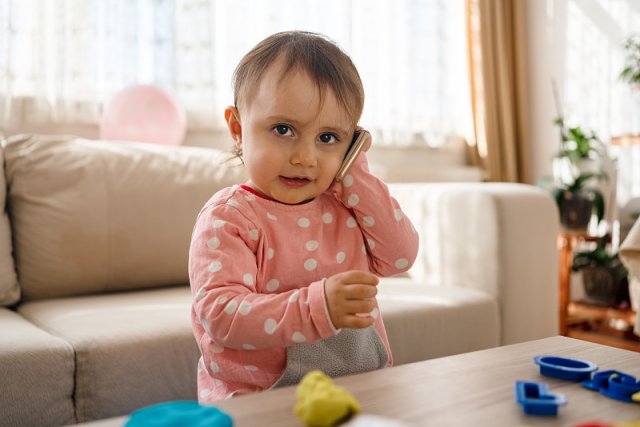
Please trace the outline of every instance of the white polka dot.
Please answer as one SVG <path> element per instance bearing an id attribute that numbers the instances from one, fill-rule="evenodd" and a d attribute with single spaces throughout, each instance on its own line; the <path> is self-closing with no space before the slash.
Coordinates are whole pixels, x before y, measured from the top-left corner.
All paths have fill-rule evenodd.
<path id="1" fill-rule="evenodd" d="M 250 344 L 243 344 L 242 347 L 243 349 L 248 350 L 254 350 L 257 348 L 254 345 Z"/>
<path id="2" fill-rule="evenodd" d="M 346 253 L 341 251 L 337 253 L 336 258 L 337 263 L 340 264 L 344 262 L 346 258 Z"/>
<path id="3" fill-rule="evenodd" d="M 371 216 L 364 216 L 363 219 L 364 226 L 371 227 L 375 224 L 375 219 Z"/>
<path id="4" fill-rule="evenodd" d="M 271 213 L 267 213 L 267 217 L 269 220 L 276 221 L 277 219 L 277 217 Z"/>
<path id="5" fill-rule="evenodd" d="M 213 360 L 210 364 L 210 369 L 213 371 L 211 372 L 218 373 L 220 370 L 219 365 L 215 362 Z"/>
<path id="6" fill-rule="evenodd" d="M 379 315 L 379 310 L 376 306 L 370 313 L 371 317 L 373 317 L 375 320 Z"/>
<path id="7" fill-rule="evenodd" d="M 264 329 L 266 333 L 270 335 L 274 333 L 277 326 L 277 324 L 276 320 L 272 318 L 269 318 L 265 320 L 264 325 Z"/>
<path id="8" fill-rule="evenodd" d="M 372 250 L 374 249 L 376 245 L 374 240 L 370 239 L 367 239 L 367 243 L 369 247 L 370 250 Z"/>
<path id="9" fill-rule="evenodd" d="M 349 228 L 353 228 L 357 226 L 357 222 L 354 217 L 349 217 L 346 223 L 347 227 Z"/>
<path id="10" fill-rule="evenodd" d="M 345 187 L 349 187 L 353 184 L 354 180 L 352 175 L 348 174 L 347 174 L 343 180 L 343 184 Z"/>
<path id="11" fill-rule="evenodd" d="M 220 243 L 220 242 L 219 238 L 215 237 L 214 237 L 210 239 L 209 239 L 207 243 L 208 247 L 212 249 L 216 249 L 219 247 Z"/>
<path id="12" fill-rule="evenodd" d="M 197 372 L 198 374 L 204 371 L 204 369 L 201 363 L 201 361 L 200 361 L 197 366 Z"/>
<path id="13" fill-rule="evenodd" d="M 212 352 L 215 353 L 220 353 L 224 352 L 224 347 L 216 343 L 212 343 L 209 347 Z"/>
<path id="14" fill-rule="evenodd" d="M 359 197 L 358 195 L 354 193 L 349 196 L 347 201 L 348 205 L 352 207 L 357 205 L 359 202 Z"/>
<path id="15" fill-rule="evenodd" d="M 237 201 L 233 199 L 229 199 L 226 203 L 227 203 L 227 205 L 235 207 L 239 206 L 238 202 Z"/>
<path id="16" fill-rule="evenodd" d="M 222 264 L 221 262 L 216 260 L 210 263 L 208 269 L 209 272 L 214 273 L 220 271 L 222 268 Z"/>
<path id="17" fill-rule="evenodd" d="M 308 228 L 310 225 L 310 221 L 309 219 L 305 217 L 302 217 L 298 219 L 297 224 L 300 227 L 304 228 Z"/>
<path id="18" fill-rule="evenodd" d="M 325 224 L 329 224 L 333 222 L 333 217 L 331 213 L 326 213 L 322 215 L 322 220 Z"/>
<path id="19" fill-rule="evenodd" d="M 306 341 L 306 338 L 302 333 L 298 332 L 294 332 L 292 336 L 292 340 L 297 343 L 301 343 Z"/>
<path id="20" fill-rule="evenodd" d="M 222 384 L 223 384 L 221 380 L 216 378 L 215 380 L 214 378 L 214 384 L 218 387 L 222 386 Z"/>
<path id="21" fill-rule="evenodd" d="M 202 288 L 200 288 L 195 297 L 196 301 L 199 301 L 203 299 L 201 298 L 204 298 L 206 291 L 204 287 Z"/>
<path id="22" fill-rule="evenodd" d="M 308 251 L 312 251 L 316 250 L 319 246 L 319 245 L 318 241 L 314 240 L 310 240 L 306 242 L 305 247 Z"/>
<path id="23" fill-rule="evenodd" d="M 257 241 L 259 237 L 259 233 L 257 229 L 251 229 L 253 230 L 249 230 L 249 238 L 252 240 Z"/>
<path id="24" fill-rule="evenodd" d="M 247 315 L 251 310 L 252 306 L 250 302 L 245 300 L 240 305 L 238 311 L 241 315 Z"/>
<path id="25" fill-rule="evenodd" d="M 304 267 L 307 271 L 311 271 L 316 269 L 317 267 L 317 261 L 311 257 L 304 262 Z"/>
<path id="26" fill-rule="evenodd" d="M 249 194 L 245 195 L 245 197 L 246 200 L 251 202 L 256 200 L 256 196 L 252 194 Z"/>
<path id="27" fill-rule="evenodd" d="M 409 263 L 407 259 L 403 258 L 401 258 L 395 261 L 395 267 L 398 269 L 403 269 L 407 267 Z"/>
<path id="28" fill-rule="evenodd" d="M 289 298 L 289 302 L 291 302 L 292 303 L 298 301 L 299 291 L 297 290 L 293 292 Z"/>
<path id="29" fill-rule="evenodd" d="M 212 391 L 209 389 L 202 389 L 199 394 L 199 395 L 201 398 L 205 398 L 211 395 Z"/>
<path id="30" fill-rule="evenodd" d="M 248 286 L 253 286 L 255 285 L 255 281 L 253 275 L 247 273 L 243 275 L 243 283 Z"/>
<path id="31" fill-rule="evenodd" d="M 273 292 L 277 290 L 279 288 L 280 284 L 279 280 L 277 279 L 272 279 L 266 283 L 266 288 L 269 292 Z"/>
<path id="32" fill-rule="evenodd" d="M 233 300 L 226 305 L 224 309 L 225 313 L 229 314 L 233 314 L 236 310 L 238 305 L 237 301 Z"/>
<path id="33" fill-rule="evenodd" d="M 274 254 L 274 249 L 272 248 L 268 248 L 267 253 L 267 259 L 269 259 L 269 260 L 273 258 Z"/>
<path id="34" fill-rule="evenodd" d="M 216 304 L 224 304 L 227 300 L 228 299 L 227 296 L 223 296 L 219 297 L 216 301 Z"/>
<path id="35" fill-rule="evenodd" d="M 397 221 L 398 221 L 402 220 L 403 216 L 403 212 L 399 209 L 395 209 L 394 212 L 394 216 Z"/>
<path id="36" fill-rule="evenodd" d="M 224 220 L 216 219 L 218 220 L 214 220 L 212 226 L 213 224 L 213 228 L 220 228 L 224 226 L 225 222 Z"/>
<path id="37" fill-rule="evenodd" d="M 258 368 L 256 366 L 252 365 L 247 365 L 243 367 L 248 371 L 254 372 L 258 371 Z"/>
<path id="38" fill-rule="evenodd" d="M 361 248 L 362 253 L 366 254 L 367 252 L 366 246 L 363 244 Z"/>

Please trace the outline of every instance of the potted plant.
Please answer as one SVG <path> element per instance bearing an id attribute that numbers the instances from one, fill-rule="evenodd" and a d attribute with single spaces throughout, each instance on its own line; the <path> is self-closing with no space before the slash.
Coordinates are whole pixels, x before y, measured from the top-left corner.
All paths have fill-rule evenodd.
<path id="1" fill-rule="evenodd" d="M 627 38 L 624 44 L 624 49 L 626 52 L 624 67 L 620 74 L 619 78 L 623 81 L 629 84 L 632 88 L 636 89 L 640 88 L 640 35 L 636 34 Z"/>
<path id="2" fill-rule="evenodd" d="M 559 116 L 554 120 L 554 124 L 559 127 L 560 133 L 560 148 L 553 161 L 553 174 L 556 180 L 566 182 L 570 182 L 576 180 L 579 175 L 587 173 L 599 173 L 601 169 L 600 159 L 606 156 L 606 148 L 595 132 L 591 130 L 584 130 L 579 126 L 571 127 L 567 126 L 563 117 Z"/>
<path id="3" fill-rule="evenodd" d="M 584 230 L 589 223 L 594 213 L 599 224 L 603 218 L 605 206 L 603 194 L 596 188 L 587 187 L 586 183 L 592 179 L 606 179 L 606 174 L 602 173 L 585 173 L 579 175 L 572 181 L 568 183 L 564 182 L 557 182 L 551 191 L 559 209 L 561 223 L 566 229 L 573 230 Z"/>
<path id="4" fill-rule="evenodd" d="M 617 253 L 610 255 L 606 249 L 606 244 L 608 240 L 608 235 L 598 240 L 596 248 L 590 251 L 577 252 L 574 256 L 572 268 L 574 272 L 582 271 L 582 276 L 584 288 L 588 301 L 594 304 L 608 306 L 629 305 L 628 278 L 627 280 L 628 272 L 620 260 Z"/>

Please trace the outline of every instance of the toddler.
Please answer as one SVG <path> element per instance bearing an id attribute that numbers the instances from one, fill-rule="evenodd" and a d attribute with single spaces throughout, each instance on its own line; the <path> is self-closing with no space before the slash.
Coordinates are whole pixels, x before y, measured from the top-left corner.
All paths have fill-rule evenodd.
<path id="1" fill-rule="evenodd" d="M 318 369 L 333 377 L 392 366 L 392 357 L 382 319 L 375 299 L 378 276 L 389 276 L 408 270 L 416 256 L 419 237 L 384 183 L 369 172 L 365 153 L 360 154 L 341 183 L 334 180 L 352 140 L 363 107 L 364 93 L 360 77 L 350 58 L 322 35 L 296 31 L 275 34 L 260 42 L 241 60 L 234 74 L 234 106 L 225 109 L 225 119 L 234 144 L 248 174 L 248 182 L 220 190 L 203 206 L 194 228 L 189 255 L 189 274 L 193 297 L 192 316 L 193 329 L 202 355 L 198 364 L 198 391 L 200 403 L 209 403 L 237 395 L 298 383 L 308 371 Z"/>

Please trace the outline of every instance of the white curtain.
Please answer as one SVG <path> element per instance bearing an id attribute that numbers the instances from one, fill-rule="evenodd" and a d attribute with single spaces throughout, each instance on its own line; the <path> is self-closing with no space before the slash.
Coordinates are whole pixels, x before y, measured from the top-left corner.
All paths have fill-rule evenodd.
<path id="1" fill-rule="evenodd" d="M 223 126 L 222 113 L 225 106 L 232 103 L 231 78 L 234 67 L 244 54 L 267 35 L 284 30 L 305 30 L 323 33 L 335 41 L 352 57 L 363 79 L 366 94 L 365 109 L 361 123 L 376 133 L 377 142 L 397 145 L 418 144 L 439 145 L 450 135 L 468 137 L 472 134 L 469 95 L 464 0 L 108 0 L 0 0 L 0 117 L 7 122 L 98 123 L 104 106 L 116 92 L 134 83 L 157 84 L 172 93 L 186 109 L 190 129 L 218 129 Z"/>

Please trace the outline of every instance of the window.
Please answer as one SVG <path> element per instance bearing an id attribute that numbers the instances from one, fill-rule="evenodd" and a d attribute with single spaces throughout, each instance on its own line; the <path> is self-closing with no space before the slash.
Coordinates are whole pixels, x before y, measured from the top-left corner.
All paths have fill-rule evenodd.
<path id="1" fill-rule="evenodd" d="M 376 133 L 376 140 L 381 143 L 402 145 L 417 144 L 440 145 L 449 134 L 472 135 L 469 95 L 464 0 L 395 0 L 175 0 L 70 0 L 53 2 L 46 0 L 0 0 L 0 25 L 4 34 L 0 41 L 0 90 L 6 97 L 0 105 L 0 112 L 6 120 L 98 123 L 102 106 L 119 90 L 133 83 L 156 84 L 174 93 L 186 109 L 190 129 L 218 129 L 224 125 L 222 114 L 224 107 L 232 102 L 231 75 L 239 59 L 261 39 L 277 31 L 297 29 L 323 33 L 335 41 L 351 56 L 363 79 L 366 95 L 365 109 L 361 123 Z"/>

